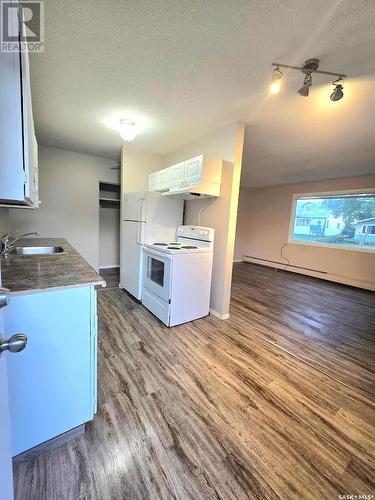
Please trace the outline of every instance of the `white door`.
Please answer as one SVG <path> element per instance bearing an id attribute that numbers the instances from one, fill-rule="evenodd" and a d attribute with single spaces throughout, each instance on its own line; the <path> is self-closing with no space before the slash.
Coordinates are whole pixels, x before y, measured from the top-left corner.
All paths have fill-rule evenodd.
<path id="1" fill-rule="evenodd" d="M 165 301 L 169 302 L 171 291 L 171 268 L 172 264 L 170 259 L 148 250 L 145 247 L 144 251 L 143 274 L 143 286 Z"/>
<path id="2" fill-rule="evenodd" d="M 0 497 L 4 500 L 9 500 L 13 499 L 13 482 L 12 465 L 11 448 L 10 429 L 9 410 L 8 387 L 6 353 L 2 353 L 0 356 L 0 427 L 2 435 L 0 442 Z M 3 323 L 2 319 L 3 313 L 0 309 L 0 339 L 2 338 L 3 332 Z"/>
<path id="3" fill-rule="evenodd" d="M 0 354 L 0 417 L 0 428 L 2 434 L 0 444 L 0 497 L 4 500 L 11 500 L 13 497 L 13 483 L 12 464 L 11 449 L 10 428 L 9 411 L 8 388 L 8 384 L 6 358 L 6 354 Z"/>
<path id="4" fill-rule="evenodd" d="M 121 234 L 121 256 L 120 279 L 120 287 L 125 289 L 137 299 L 141 300 L 141 269 L 142 265 L 141 256 L 142 235 L 145 224 L 146 223 L 134 221 L 122 221 Z"/>
<path id="5" fill-rule="evenodd" d="M 145 216 L 144 205 L 146 196 L 146 192 L 140 192 L 124 193 L 124 201 L 123 208 L 122 219 L 126 221 L 145 221 Z"/>

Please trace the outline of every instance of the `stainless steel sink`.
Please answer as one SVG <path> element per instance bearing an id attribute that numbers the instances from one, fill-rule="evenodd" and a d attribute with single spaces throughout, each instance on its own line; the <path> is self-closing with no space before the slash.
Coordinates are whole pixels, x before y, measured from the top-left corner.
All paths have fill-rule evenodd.
<path id="1" fill-rule="evenodd" d="M 20 247 L 15 247 L 10 250 L 9 252 L 10 254 L 23 255 L 45 255 L 59 253 L 61 253 L 65 250 L 61 247 L 59 246 L 55 246 L 35 247 L 27 246 L 23 247 L 19 246 Z"/>

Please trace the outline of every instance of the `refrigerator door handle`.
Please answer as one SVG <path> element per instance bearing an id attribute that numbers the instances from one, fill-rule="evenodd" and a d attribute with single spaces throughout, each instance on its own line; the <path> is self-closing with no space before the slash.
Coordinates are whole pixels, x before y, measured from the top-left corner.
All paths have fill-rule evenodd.
<path id="1" fill-rule="evenodd" d="M 138 245 L 142 245 L 143 244 L 142 237 L 142 222 L 138 221 L 137 226 L 137 243 Z"/>
<path id="2" fill-rule="evenodd" d="M 143 240 L 143 223 L 144 225 L 143 218 L 143 208 L 145 199 L 143 198 L 142 198 L 138 200 L 139 203 L 138 208 L 139 212 L 138 213 L 138 221 L 137 240 L 137 244 L 141 245 L 144 243 Z"/>
<path id="3" fill-rule="evenodd" d="M 139 221 L 143 221 L 143 210 L 145 198 L 142 198 L 138 200 L 138 219 Z"/>

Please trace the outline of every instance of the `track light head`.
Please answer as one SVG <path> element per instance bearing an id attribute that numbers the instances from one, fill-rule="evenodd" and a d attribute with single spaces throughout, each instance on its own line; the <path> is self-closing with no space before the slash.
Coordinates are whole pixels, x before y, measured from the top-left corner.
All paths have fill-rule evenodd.
<path id="1" fill-rule="evenodd" d="M 281 87 L 281 79 L 283 75 L 283 74 L 277 66 L 273 71 L 272 76 L 270 88 L 271 93 L 275 94 L 279 92 Z"/>
<path id="2" fill-rule="evenodd" d="M 340 78 L 336 80 L 331 84 L 335 85 L 335 89 L 333 91 L 330 96 L 330 100 L 333 101 L 337 101 L 343 98 L 344 95 L 343 90 L 343 85 L 337 83 L 337 82 L 342 80 L 342 78 Z"/>
<path id="3" fill-rule="evenodd" d="M 299 89 L 297 93 L 302 96 L 307 97 L 309 94 L 309 88 L 311 87 L 312 83 L 312 77 L 311 73 L 307 72 L 305 77 L 304 80 L 302 87 Z"/>

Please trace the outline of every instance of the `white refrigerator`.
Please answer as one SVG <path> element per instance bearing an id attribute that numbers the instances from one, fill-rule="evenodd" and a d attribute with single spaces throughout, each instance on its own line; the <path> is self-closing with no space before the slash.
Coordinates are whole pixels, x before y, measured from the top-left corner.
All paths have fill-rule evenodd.
<path id="1" fill-rule="evenodd" d="M 121 237 L 120 260 L 120 287 L 126 290 L 137 299 L 141 300 L 142 272 L 142 247 L 144 243 L 174 241 L 177 227 L 182 224 L 183 212 L 183 199 L 164 197 L 159 193 L 142 191 L 140 192 L 124 193 L 121 210 Z"/>

